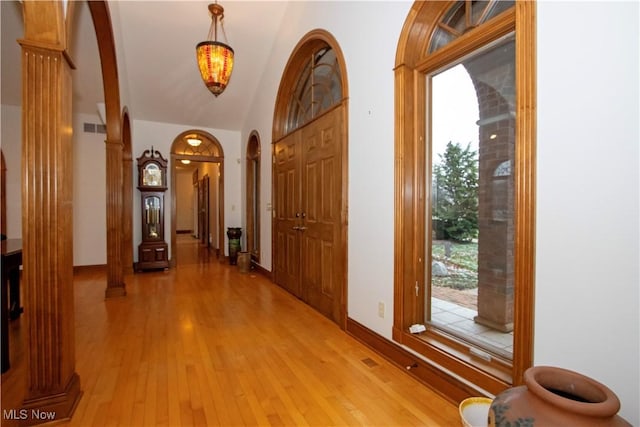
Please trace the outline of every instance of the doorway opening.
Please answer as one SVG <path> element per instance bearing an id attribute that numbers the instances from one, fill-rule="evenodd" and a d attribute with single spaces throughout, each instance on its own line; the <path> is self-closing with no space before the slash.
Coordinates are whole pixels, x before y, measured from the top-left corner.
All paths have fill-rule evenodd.
<path id="1" fill-rule="evenodd" d="M 182 133 L 175 138 L 171 151 L 171 256 L 171 267 L 176 266 L 181 253 L 185 256 L 195 250 L 200 253 L 199 260 L 207 259 L 212 252 L 219 259 L 224 253 L 224 157 L 222 148 L 218 140 L 206 131 L 191 130 Z"/>

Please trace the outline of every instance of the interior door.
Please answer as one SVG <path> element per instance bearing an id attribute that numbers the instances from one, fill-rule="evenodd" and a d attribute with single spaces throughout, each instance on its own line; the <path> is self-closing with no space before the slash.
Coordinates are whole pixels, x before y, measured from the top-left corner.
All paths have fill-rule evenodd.
<path id="1" fill-rule="evenodd" d="M 339 323 L 341 317 L 344 263 L 343 250 L 341 243 L 342 171 L 342 108 L 336 108 L 302 129 L 302 157 L 303 163 L 301 181 L 302 219 L 299 233 L 301 237 L 301 269 L 302 299 L 321 313 Z"/>
<path id="2" fill-rule="evenodd" d="M 274 277 L 275 282 L 296 296 L 301 298 L 300 273 L 300 228 L 301 213 L 300 190 L 300 133 L 294 133 L 276 143 L 274 147 L 275 164 L 274 171 L 275 182 L 274 197 L 275 218 Z"/>

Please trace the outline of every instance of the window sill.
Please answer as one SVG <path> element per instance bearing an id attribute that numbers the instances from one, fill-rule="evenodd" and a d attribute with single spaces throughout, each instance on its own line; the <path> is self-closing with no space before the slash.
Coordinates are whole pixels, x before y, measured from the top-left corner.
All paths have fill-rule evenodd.
<path id="1" fill-rule="evenodd" d="M 469 345 L 449 339 L 444 340 L 435 338 L 433 332 L 426 332 L 419 334 L 414 334 L 396 329 L 393 339 L 417 352 L 427 359 L 490 393 L 495 395 L 512 385 L 511 366 L 500 360 L 493 358 L 488 362 L 470 353 Z"/>

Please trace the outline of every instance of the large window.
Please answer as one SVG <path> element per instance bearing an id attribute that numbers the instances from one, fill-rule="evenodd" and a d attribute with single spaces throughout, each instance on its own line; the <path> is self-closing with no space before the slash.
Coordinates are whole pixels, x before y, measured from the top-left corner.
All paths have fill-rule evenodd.
<path id="1" fill-rule="evenodd" d="M 417 351 L 446 370 L 491 393 L 496 393 L 514 383 L 520 383 L 522 372 L 531 364 L 533 263 L 533 128 L 533 49 L 531 4 L 522 5 L 507 1 L 460 1 L 455 3 L 433 2 L 416 2 L 414 26 L 433 28 L 428 37 L 411 32 L 411 25 L 404 25 L 409 34 L 406 45 L 401 44 L 396 71 L 396 165 L 396 293 L 394 339 Z M 411 325 L 421 325 L 424 330 L 416 331 Z"/>

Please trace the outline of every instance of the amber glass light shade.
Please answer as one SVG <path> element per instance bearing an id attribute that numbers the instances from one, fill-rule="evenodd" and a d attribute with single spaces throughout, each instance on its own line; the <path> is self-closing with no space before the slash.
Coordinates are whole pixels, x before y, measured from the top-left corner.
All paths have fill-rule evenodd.
<path id="1" fill-rule="evenodd" d="M 233 67 L 234 59 L 234 52 L 231 47 L 223 43 L 215 41 L 205 41 L 197 44 L 196 49 L 197 59 L 201 76 L 206 86 L 216 97 L 224 91 L 230 79 Z"/>

